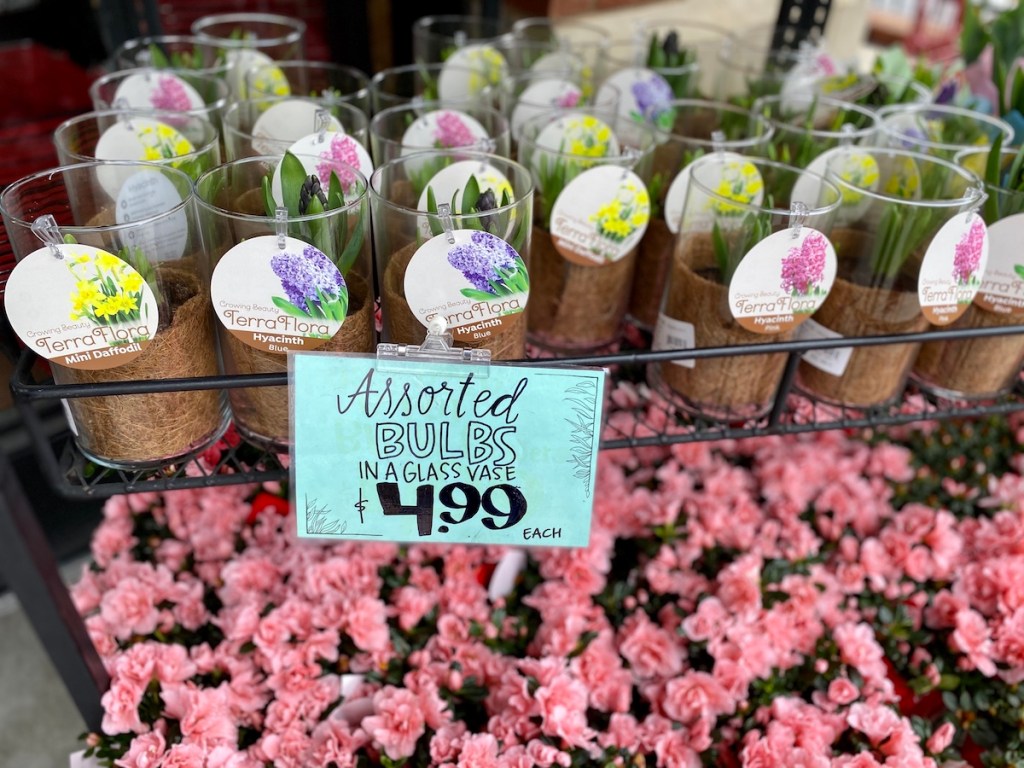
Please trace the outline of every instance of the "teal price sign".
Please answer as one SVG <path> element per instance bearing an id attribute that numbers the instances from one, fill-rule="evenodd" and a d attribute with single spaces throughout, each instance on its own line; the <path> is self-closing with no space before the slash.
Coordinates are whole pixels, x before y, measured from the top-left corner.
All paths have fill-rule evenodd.
<path id="1" fill-rule="evenodd" d="M 588 545 L 602 413 L 605 372 L 599 369 L 448 362 L 347 355 L 297 353 L 290 355 L 290 400 L 293 434 L 291 477 L 300 538 L 575 547 Z"/>

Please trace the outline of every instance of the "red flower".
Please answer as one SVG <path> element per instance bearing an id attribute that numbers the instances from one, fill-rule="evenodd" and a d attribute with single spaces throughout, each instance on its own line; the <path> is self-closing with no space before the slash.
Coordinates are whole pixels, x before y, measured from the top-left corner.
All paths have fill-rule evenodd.
<path id="1" fill-rule="evenodd" d="M 247 524 L 254 524 L 258 515 L 265 511 L 270 510 L 283 517 L 289 515 L 291 510 L 289 500 L 262 490 L 255 496 L 251 502 L 249 515 L 247 517 Z"/>

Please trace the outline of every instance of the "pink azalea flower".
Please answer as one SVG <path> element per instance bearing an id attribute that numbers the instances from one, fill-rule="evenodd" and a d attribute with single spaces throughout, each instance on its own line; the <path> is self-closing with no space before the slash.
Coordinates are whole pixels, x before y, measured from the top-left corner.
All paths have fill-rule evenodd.
<path id="1" fill-rule="evenodd" d="M 381 749 L 393 760 L 399 760 L 410 757 L 415 751 L 418 740 L 425 732 L 425 723 L 418 698 L 412 692 L 388 686 L 373 696 L 375 714 L 363 720 L 362 727 L 371 737 L 375 745 Z"/>

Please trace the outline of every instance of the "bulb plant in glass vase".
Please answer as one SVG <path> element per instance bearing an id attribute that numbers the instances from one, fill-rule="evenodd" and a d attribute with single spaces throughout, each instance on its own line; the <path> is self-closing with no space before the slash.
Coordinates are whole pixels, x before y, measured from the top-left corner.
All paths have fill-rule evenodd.
<path id="1" fill-rule="evenodd" d="M 935 235 L 957 216 L 978 207 L 983 195 L 973 174 L 945 160 L 902 149 L 849 147 L 829 160 L 828 176 L 841 190 L 843 202 L 832 237 L 838 257 L 838 278 L 828 299 L 815 316 L 812 328 L 817 337 L 856 337 L 921 332 L 928 328 L 930 316 L 923 306 L 920 291 L 928 275 L 921 268 L 949 249 Z M 919 345 L 909 343 L 843 348 L 828 353 L 806 352 L 799 368 L 799 385 L 810 394 L 829 403 L 861 409 L 888 405 L 901 395 Z"/>

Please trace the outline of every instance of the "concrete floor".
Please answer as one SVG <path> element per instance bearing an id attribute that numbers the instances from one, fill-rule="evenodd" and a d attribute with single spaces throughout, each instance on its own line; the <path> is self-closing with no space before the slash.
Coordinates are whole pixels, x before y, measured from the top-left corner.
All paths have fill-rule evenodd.
<path id="1" fill-rule="evenodd" d="M 12 768 L 66 768 L 70 754 L 83 748 L 78 737 L 85 729 L 84 724 L 14 596 L 8 593 L 0 597 L 0 766 Z"/>

